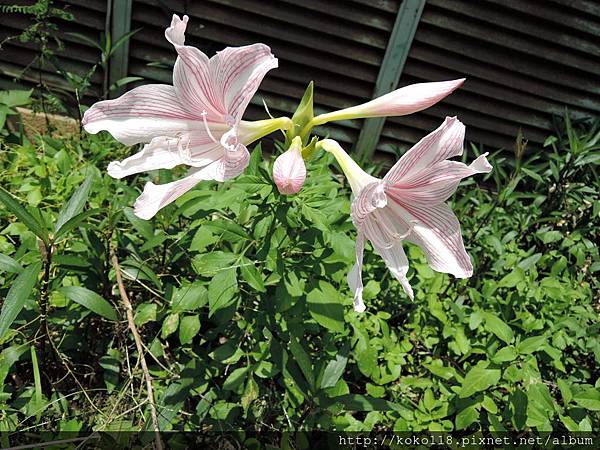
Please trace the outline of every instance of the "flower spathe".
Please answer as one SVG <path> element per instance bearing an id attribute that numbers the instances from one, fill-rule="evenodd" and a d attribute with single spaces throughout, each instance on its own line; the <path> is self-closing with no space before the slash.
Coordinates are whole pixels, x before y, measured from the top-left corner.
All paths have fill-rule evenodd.
<path id="1" fill-rule="evenodd" d="M 302 154 L 302 139 L 297 135 L 293 140 L 288 150 L 279 156 L 275 161 L 273 167 L 273 178 L 280 193 L 286 195 L 294 194 L 300 191 L 304 183 L 306 176 L 306 168 Z"/>
<path id="2" fill-rule="evenodd" d="M 254 122 L 242 121 L 243 113 L 266 73 L 279 64 L 266 45 L 260 44 L 224 49 L 210 59 L 197 48 L 185 45 L 185 34 L 188 18 L 174 15 L 170 27 L 165 30 L 165 36 L 179 54 L 173 70 L 173 86 L 156 84 L 140 86 L 115 99 L 96 103 L 85 113 L 82 124 L 87 131 L 94 134 L 102 130 L 110 132 L 114 138 L 127 145 L 147 143 L 140 152 L 122 161 L 112 162 L 108 168 L 109 175 L 118 178 L 141 172 L 157 169 L 169 169 L 179 165 L 191 166 L 190 174 L 182 179 L 163 185 L 147 183 L 142 194 L 135 203 L 134 213 L 145 220 L 153 217 L 157 211 L 175 200 L 202 180 L 224 181 L 237 176 L 247 167 L 249 161 L 248 144 L 278 129 L 287 129 L 290 125 L 290 118 L 280 118 Z"/>
<path id="3" fill-rule="evenodd" d="M 350 183 L 354 196 L 351 208 L 352 220 L 358 231 L 356 250 L 356 262 L 348 276 L 348 283 L 354 294 L 354 307 L 356 311 L 364 311 L 365 307 L 362 297 L 362 263 L 365 237 L 371 242 L 375 251 L 382 257 L 390 271 L 400 282 L 410 298 L 415 298 L 407 277 L 408 263 L 402 244 L 404 240 L 417 245 L 423 250 L 429 264 L 434 270 L 451 274 L 459 278 L 471 277 L 473 271 L 471 262 L 463 244 L 459 221 L 445 202 L 455 191 L 461 179 L 479 173 L 488 173 L 493 169 L 486 158 L 487 153 L 479 156 L 469 165 L 447 159 L 452 157 L 462 155 L 465 127 L 457 118 L 447 118 L 440 127 L 425 137 L 408 151 L 401 158 L 381 180 L 364 172 L 344 151 L 336 141 L 322 140 L 321 147 L 335 156 Z"/>

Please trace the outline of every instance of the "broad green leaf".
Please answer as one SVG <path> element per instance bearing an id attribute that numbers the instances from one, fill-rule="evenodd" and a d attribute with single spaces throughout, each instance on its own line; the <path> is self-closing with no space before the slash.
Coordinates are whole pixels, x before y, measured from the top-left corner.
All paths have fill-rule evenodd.
<path id="1" fill-rule="evenodd" d="M 29 104 L 31 101 L 31 96 L 33 92 L 33 89 L 27 90 L 18 90 L 6 90 L 0 91 L 0 103 L 11 107 L 23 106 Z"/>
<path id="2" fill-rule="evenodd" d="M 127 219 L 142 236 L 147 240 L 151 239 L 154 235 L 154 227 L 151 221 L 148 221 L 141 219 L 135 215 L 133 209 L 129 207 L 123 209 L 123 213 Z"/>
<path id="3" fill-rule="evenodd" d="M 241 367 L 243 368 L 238 368 L 232 371 L 224 382 L 223 385 L 223 389 L 232 391 L 237 389 L 244 381 L 249 368 L 247 367 Z"/>
<path id="4" fill-rule="evenodd" d="M 0 271 L 3 271 L 11 273 L 19 273 L 23 271 L 23 267 L 16 260 L 9 256 L 0 253 Z"/>
<path id="5" fill-rule="evenodd" d="M 134 318 L 135 324 L 139 327 L 147 323 L 156 321 L 157 305 L 153 303 L 142 303 L 136 307 Z"/>
<path id="6" fill-rule="evenodd" d="M 230 252 L 216 251 L 196 256 L 192 261 L 192 266 L 197 273 L 204 276 L 212 276 L 226 268 L 231 266 L 238 258 L 238 256 Z"/>
<path id="7" fill-rule="evenodd" d="M 180 320 L 179 329 L 179 339 L 182 344 L 189 344 L 198 333 L 200 329 L 200 321 L 198 315 L 193 315 L 191 316 L 185 316 Z"/>
<path id="8" fill-rule="evenodd" d="M 57 290 L 71 300 L 85 307 L 95 313 L 110 320 L 115 321 L 117 320 L 117 314 L 112 305 L 98 294 L 84 287 L 76 286 L 63 286 Z"/>
<path id="9" fill-rule="evenodd" d="M 516 267 L 513 271 L 502 278 L 498 283 L 498 287 L 507 287 L 511 288 L 515 286 L 520 282 L 525 280 L 525 276 L 524 271 L 521 267 Z"/>
<path id="10" fill-rule="evenodd" d="M 41 269 L 41 263 L 37 262 L 28 266 L 20 273 L 12 284 L 10 289 L 7 294 L 2 306 L 0 313 L 0 342 L 22 309 L 26 301 L 30 295 L 37 281 L 39 273 Z"/>
<path id="11" fill-rule="evenodd" d="M 236 270 L 235 268 L 230 268 L 225 270 L 222 270 L 214 276 L 210 283 L 208 291 L 209 317 L 211 317 L 219 310 L 230 306 L 235 302 L 238 289 Z"/>
<path id="12" fill-rule="evenodd" d="M 557 384 L 561 393 L 563 400 L 564 407 L 565 406 L 567 406 L 571 401 L 573 397 L 573 395 L 568 382 L 562 379 L 558 379 Z"/>
<path id="13" fill-rule="evenodd" d="M 4 188 L 0 187 L 0 202 L 2 202 L 8 210 L 14 214 L 26 227 L 41 239 L 44 243 L 49 244 L 49 239 L 48 232 L 42 224 L 35 218 L 16 200 Z"/>
<path id="14" fill-rule="evenodd" d="M 253 288 L 259 292 L 265 292 L 265 287 L 264 283 L 263 276 L 258 270 L 252 261 L 245 257 L 241 258 L 240 274 L 249 285 Z"/>
<path id="15" fill-rule="evenodd" d="M 507 346 L 497 351 L 493 356 L 492 360 L 497 363 L 512 361 L 517 358 L 517 353 L 513 346 Z"/>
<path id="16" fill-rule="evenodd" d="M 517 345 L 517 351 L 521 354 L 529 354 L 541 350 L 544 345 L 546 341 L 546 336 L 534 336 L 525 339 Z"/>
<path id="17" fill-rule="evenodd" d="M 320 387 L 322 389 L 330 388 L 335 386 L 343 374 L 347 364 L 348 358 L 347 356 L 339 353 L 335 357 L 335 359 L 329 361 L 324 369 L 323 374 L 321 378 Z"/>
<path id="18" fill-rule="evenodd" d="M 162 324 L 161 331 L 161 338 L 165 339 L 176 331 L 179 325 L 179 313 L 172 313 L 165 317 Z"/>
<path id="19" fill-rule="evenodd" d="M 175 290 L 172 301 L 171 309 L 173 312 L 194 311 L 204 306 L 208 301 L 208 291 L 202 282 L 197 281 L 192 283 L 187 282 Z"/>
<path id="20" fill-rule="evenodd" d="M 55 227 L 55 234 L 61 234 L 61 228 L 69 221 L 82 212 L 89 195 L 94 176 L 92 175 L 95 173 L 90 170 L 83 183 L 78 187 L 69 200 L 61 210 L 59 213 Z"/>
<path id="21" fill-rule="evenodd" d="M 341 303 L 341 299 L 336 289 L 330 284 L 324 281 L 320 281 L 319 286 L 307 294 L 307 302 L 310 315 L 321 325 L 329 330 L 337 332 L 343 332 L 345 327 L 344 318 L 344 309 Z"/>
<path id="22" fill-rule="evenodd" d="M 600 390 L 593 388 L 588 388 L 576 393 L 573 398 L 576 403 L 580 406 L 588 410 L 595 411 L 600 411 Z"/>
<path id="23" fill-rule="evenodd" d="M 512 342 L 514 338 L 514 335 L 511 328 L 501 319 L 497 316 L 493 314 L 489 313 L 484 313 L 485 325 L 484 325 L 487 331 L 491 332 L 504 342 L 508 344 Z"/>
<path id="24" fill-rule="evenodd" d="M 203 228 L 211 232 L 213 235 L 218 236 L 225 241 L 234 242 L 246 241 L 251 239 L 247 232 L 239 225 L 232 221 L 219 219 L 207 223 L 203 225 Z"/>
<path id="25" fill-rule="evenodd" d="M 476 422 L 479 418 L 479 413 L 477 410 L 475 405 L 471 405 L 460 411 L 456 416 L 455 420 L 456 430 L 462 430 L 468 428 L 472 424 Z"/>
<path id="26" fill-rule="evenodd" d="M 460 398 L 467 398 L 477 392 L 483 391 L 496 384 L 499 380 L 502 372 L 498 369 L 489 369 L 479 366 L 475 366 L 465 375 L 459 395 Z"/>

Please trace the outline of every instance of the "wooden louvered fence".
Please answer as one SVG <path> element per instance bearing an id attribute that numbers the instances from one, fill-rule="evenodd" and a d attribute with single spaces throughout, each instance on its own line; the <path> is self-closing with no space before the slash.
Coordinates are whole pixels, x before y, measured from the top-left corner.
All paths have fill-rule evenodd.
<path id="1" fill-rule="evenodd" d="M 54 3 L 69 8 L 79 21 L 61 24 L 61 30 L 78 32 L 96 40 L 107 25 L 115 37 L 135 28 L 142 28 L 115 57 L 110 74 L 113 81 L 122 76 L 141 76 L 148 82 L 170 83 L 175 54 L 163 35 L 173 13 L 190 15 L 187 42 L 200 48 L 209 55 L 225 46 L 263 42 L 270 46 L 280 62 L 280 67 L 268 74 L 247 113 L 249 119 L 264 118 L 263 98 L 273 114 L 291 114 L 310 79 L 315 81 L 317 112 L 330 111 L 363 102 L 392 88 L 416 82 L 466 77 L 466 85 L 443 102 L 421 113 L 378 122 L 350 121 L 321 128 L 321 133 L 337 138 L 348 146 L 359 141 L 361 151 L 368 153 L 376 145 L 381 156 L 395 146 L 406 147 L 439 125 L 446 115 L 457 115 L 467 125 L 468 139 L 495 148 L 511 148 L 520 128 L 533 148 L 539 148 L 552 129 L 552 114 L 562 115 L 566 106 L 576 116 L 599 115 L 600 108 L 600 2 L 589 0 L 281 0 L 267 2 L 255 0 L 93 0 L 63 0 Z M 36 56 L 31 45 L 10 41 L 0 53 L 0 82 L 7 82 Z M 98 60 L 97 50 L 65 34 L 66 47 L 59 60 L 68 71 L 86 70 Z M 13 14 L 1 18 L 0 39 L 19 32 L 26 24 L 26 19 Z M 100 72 L 93 78 L 92 95 L 100 92 L 102 80 Z M 61 84 L 60 76 L 47 72 L 48 82 Z M 35 82 L 35 75 L 30 72 L 25 82 Z"/>

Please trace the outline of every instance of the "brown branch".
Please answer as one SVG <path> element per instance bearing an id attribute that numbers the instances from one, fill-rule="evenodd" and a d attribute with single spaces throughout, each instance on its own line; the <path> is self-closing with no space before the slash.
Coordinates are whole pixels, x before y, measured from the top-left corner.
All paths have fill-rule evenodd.
<path id="1" fill-rule="evenodd" d="M 115 272 L 120 296 L 125 307 L 129 328 L 134 338 L 146 384 L 147 390 L 147 396 L 150 407 L 151 417 L 155 435 L 155 446 L 156 450 L 163 450 L 158 421 L 156 407 L 154 400 L 153 392 L 152 379 L 149 373 L 144 354 L 144 350 L 141 338 L 134 321 L 133 310 L 132 306 L 128 298 L 122 279 L 120 266 L 115 252 L 113 250 L 112 255 L 112 262 Z"/>

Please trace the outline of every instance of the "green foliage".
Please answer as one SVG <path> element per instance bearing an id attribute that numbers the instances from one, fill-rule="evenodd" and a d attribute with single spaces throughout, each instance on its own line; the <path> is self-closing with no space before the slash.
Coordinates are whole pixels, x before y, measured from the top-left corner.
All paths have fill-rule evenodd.
<path id="1" fill-rule="evenodd" d="M 566 132 L 548 140 L 549 154 L 518 152 L 514 160 L 499 152 L 493 160 L 495 169 L 479 188 L 472 180 L 461 186 L 453 201 L 476 272 L 469 280 L 458 280 L 432 270 L 417 247 L 406 245 L 411 267 L 408 276 L 417 296 L 411 303 L 379 257 L 367 247 L 364 270 L 366 313 L 355 313 L 345 279 L 353 261 L 355 230 L 349 219 L 349 192 L 325 167 L 333 162 L 327 153 L 310 162 L 308 180 L 298 196 L 280 196 L 257 147 L 245 174 L 223 185 L 205 181 L 147 222 L 136 218 L 130 209 L 146 177 L 163 184 L 179 176 L 177 171 L 162 171 L 115 181 L 98 169 L 130 152 L 103 135 L 57 141 L 45 136 L 34 143 L 4 144 L 5 157 L 0 163 L 3 190 L 0 214 L 0 295 L 5 298 L 0 324 L 6 332 L 0 360 L 0 424 L 6 429 L 26 426 L 36 429 L 140 430 L 148 425 L 148 411 L 137 395 L 143 387 L 135 346 L 122 321 L 125 315 L 109 260 L 110 248 L 116 248 L 152 375 L 161 428 L 181 430 L 295 429 L 376 430 L 589 430 L 600 419 L 598 257 L 598 124 L 567 124 Z M 57 350 L 31 343 L 38 329 L 44 289 L 47 289 L 48 336 Z M 40 273 L 39 260 L 50 269 L 46 288 L 43 280 L 29 293 L 12 293 L 11 286 L 23 286 Z M 73 393 L 73 376 L 82 386 Z M 42 252 L 51 247 L 51 259 Z"/>

